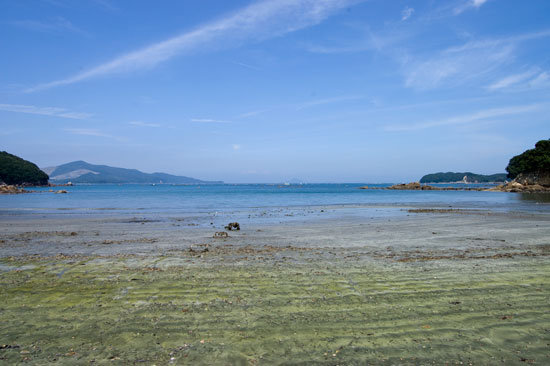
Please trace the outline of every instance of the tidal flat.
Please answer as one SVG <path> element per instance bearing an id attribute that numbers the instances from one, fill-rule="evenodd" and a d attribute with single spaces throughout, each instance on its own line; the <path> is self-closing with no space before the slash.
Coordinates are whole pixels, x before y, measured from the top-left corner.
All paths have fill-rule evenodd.
<path id="1" fill-rule="evenodd" d="M 0 266 L 0 364 L 167 365 L 171 364 L 206 365 L 540 365 L 550 364 L 550 232 L 548 216 L 506 213 L 434 211 L 380 219 L 348 218 L 266 226 L 241 224 L 242 231 L 230 232 L 228 238 L 212 238 L 217 228 L 173 226 L 174 220 L 142 220 L 82 218 L 58 218 L 3 221 Z"/>

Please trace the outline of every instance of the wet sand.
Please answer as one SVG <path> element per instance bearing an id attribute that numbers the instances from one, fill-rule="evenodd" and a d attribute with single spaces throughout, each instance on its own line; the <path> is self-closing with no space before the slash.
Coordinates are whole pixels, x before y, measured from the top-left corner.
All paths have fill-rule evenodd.
<path id="1" fill-rule="evenodd" d="M 228 238 L 213 238 L 215 232 L 224 230 L 221 223 L 233 221 L 228 213 L 211 224 L 200 217 L 165 217 L 45 215 L 18 217 L 3 216 L 0 222 L 0 322 L 0 363 L 162 365 L 168 364 L 303 365 L 445 365 L 550 364 L 550 215 L 543 213 L 501 213 L 479 210 L 414 209 L 395 216 L 372 218 L 351 216 L 298 220 L 268 225 L 240 220 L 241 231 L 231 231 Z"/>

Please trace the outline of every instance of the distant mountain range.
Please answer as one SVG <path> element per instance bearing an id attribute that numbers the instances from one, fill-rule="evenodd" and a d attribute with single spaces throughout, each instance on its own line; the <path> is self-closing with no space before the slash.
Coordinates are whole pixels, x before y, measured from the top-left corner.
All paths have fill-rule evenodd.
<path id="1" fill-rule="evenodd" d="M 209 184 L 224 183 L 221 181 L 205 181 L 189 177 L 172 175 L 164 173 L 144 173 L 138 170 L 113 167 L 104 165 L 98 165 L 90 164 L 84 161 L 76 161 L 54 167 L 41 168 L 48 175 L 51 183 L 65 183 L 69 182 L 76 183 L 159 183 L 182 184 Z"/>
<path id="2" fill-rule="evenodd" d="M 456 172 L 441 172 L 437 173 L 431 174 L 426 175 L 421 178 L 420 183 L 452 183 L 456 182 L 473 183 L 491 183 L 502 182 L 506 181 L 507 174 L 504 173 L 500 174 L 487 175 L 477 174 L 469 172 L 462 172 L 464 173 Z"/>

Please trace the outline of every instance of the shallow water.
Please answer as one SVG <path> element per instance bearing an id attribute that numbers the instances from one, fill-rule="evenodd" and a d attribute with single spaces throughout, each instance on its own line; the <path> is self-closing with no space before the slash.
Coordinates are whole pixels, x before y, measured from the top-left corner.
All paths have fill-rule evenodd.
<path id="1" fill-rule="evenodd" d="M 79 185 L 71 187 L 62 187 L 70 192 L 66 194 L 56 194 L 48 192 L 49 188 L 37 188 L 40 193 L 0 196 L 0 218 L 8 216 L 34 214 L 108 215 L 131 214 L 163 217 L 181 214 L 215 215 L 219 213 L 235 212 L 235 216 L 255 218 L 264 223 L 269 222 L 271 217 L 278 221 L 281 217 L 304 216 L 328 206 L 339 210 L 334 214 L 340 216 L 348 214 L 345 210 L 350 208 L 354 215 L 363 215 L 369 217 L 379 217 L 391 215 L 399 215 L 399 208 L 410 206 L 421 207 L 453 207 L 483 209 L 498 211 L 550 212 L 550 203 L 545 195 L 528 196 L 510 193 L 466 191 L 406 191 L 384 190 L 358 190 L 363 184 L 327 184 L 279 185 L 256 184 L 224 185 L 105 185 Z"/>

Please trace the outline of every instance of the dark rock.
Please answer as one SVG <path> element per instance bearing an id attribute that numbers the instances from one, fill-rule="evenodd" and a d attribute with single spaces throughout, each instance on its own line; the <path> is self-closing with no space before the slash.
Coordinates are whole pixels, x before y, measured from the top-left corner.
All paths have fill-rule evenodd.
<path id="1" fill-rule="evenodd" d="M 225 225 L 225 229 L 230 231 L 235 230 L 237 231 L 240 230 L 240 224 L 237 222 L 232 222 L 234 223 L 229 223 L 226 227 Z"/>

